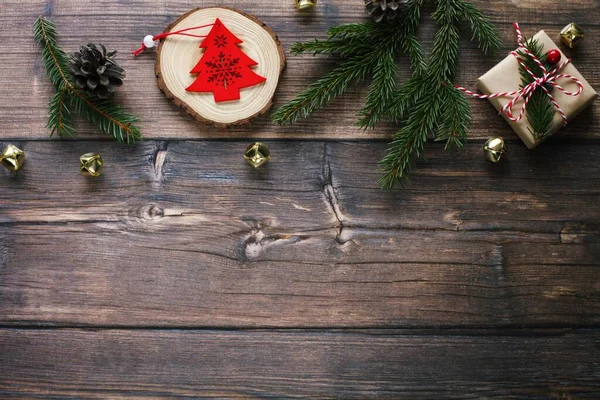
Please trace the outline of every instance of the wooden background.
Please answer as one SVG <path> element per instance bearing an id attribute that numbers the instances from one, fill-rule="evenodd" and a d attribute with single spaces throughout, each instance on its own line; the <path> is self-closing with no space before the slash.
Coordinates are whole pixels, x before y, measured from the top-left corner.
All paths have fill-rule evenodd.
<path id="1" fill-rule="evenodd" d="M 558 135 L 533 152 L 526 149 L 488 103 L 473 101 L 474 118 L 470 141 L 461 152 L 445 153 L 441 144 L 428 144 L 428 163 L 421 163 L 408 186 L 388 193 L 377 189 L 376 163 L 383 155 L 393 127 L 364 132 L 352 126 L 365 88 L 358 88 L 310 120 L 288 128 L 276 127 L 264 116 L 249 127 L 224 132 L 198 124 L 168 101 L 156 87 L 151 50 L 135 60 L 129 54 L 146 34 L 156 34 L 191 7 L 223 4 L 255 14 L 276 31 L 287 50 L 295 40 L 321 37 L 332 24 L 365 20 L 360 0 L 320 0 L 315 12 L 300 16 L 290 0 L 150 1 L 3 0 L 0 10 L 0 141 L 23 147 L 29 160 L 20 174 L 0 173 L 0 398 L 306 397 L 440 399 L 600 399 L 600 102 L 595 103 Z M 82 122 L 78 141 L 51 140 L 44 126 L 51 89 L 30 31 L 33 21 L 42 13 L 57 23 L 61 44 L 69 51 L 91 40 L 118 50 L 129 77 L 118 98 L 143 118 L 144 141 L 132 148 L 116 145 Z M 475 0 L 496 21 L 509 48 L 515 41 L 511 23 L 517 19 L 528 36 L 544 28 L 554 39 L 565 24 L 575 20 L 587 30 L 587 39 L 572 55 L 576 65 L 593 86 L 600 87 L 598 0 Z M 291 56 L 275 100 L 279 106 L 334 63 L 331 59 Z M 458 82 L 473 88 L 477 78 L 504 56 L 482 57 L 466 33 Z M 265 169 L 253 170 L 241 158 L 245 146 L 255 139 L 267 139 L 274 159 Z M 492 136 L 506 137 L 511 153 L 501 165 L 487 164 L 480 149 L 485 139 Z M 100 152 L 105 160 L 105 174 L 95 181 L 77 175 L 80 153 Z M 424 41 L 434 34 L 429 16 L 421 31 Z"/>

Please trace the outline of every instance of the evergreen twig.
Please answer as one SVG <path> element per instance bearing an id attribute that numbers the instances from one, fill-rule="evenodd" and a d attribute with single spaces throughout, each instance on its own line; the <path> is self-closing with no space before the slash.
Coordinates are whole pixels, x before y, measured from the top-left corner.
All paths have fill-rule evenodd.
<path id="1" fill-rule="evenodd" d="M 300 118 L 307 118 L 315 111 L 325 106 L 334 98 L 344 93 L 352 85 L 362 82 L 372 73 L 374 78 L 368 92 L 366 104 L 360 112 L 360 119 L 357 124 L 362 127 L 372 127 L 383 118 L 393 99 L 396 88 L 397 57 L 404 53 L 409 53 L 411 57 L 411 66 L 415 74 L 424 73 L 426 65 L 421 47 L 416 37 L 416 32 L 420 18 L 420 10 L 424 0 L 412 0 L 402 19 L 392 23 L 379 24 L 372 22 L 338 25 L 328 29 L 327 39 L 294 44 L 290 50 L 296 55 L 305 53 L 337 55 L 343 60 L 338 66 L 304 90 L 294 99 L 275 112 L 271 118 L 278 124 L 292 124 Z"/>
<path id="2" fill-rule="evenodd" d="M 429 134 L 433 132 L 441 112 L 440 103 L 437 98 L 437 85 L 426 77 L 417 78 L 422 91 L 418 98 L 409 98 L 409 101 L 414 101 L 403 126 L 394 136 L 387 154 L 380 163 L 383 175 L 379 181 L 381 186 L 386 189 L 391 189 L 399 181 L 406 178 L 406 175 L 414 169 L 415 159 L 422 158 L 425 144 Z"/>
<path id="3" fill-rule="evenodd" d="M 472 40 L 475 40 L 478 44 L 480 49 L 487 54 L 502 47 L 502 42 L 496 32 L 496 28 L 490 21 L 477 7 L 470 3 L 462 0 L 456 5 L 460 8 L 460 17 L 462 21 L 469 24 L 472 34 Z"/>
<path id="4" fill-rule="evenodd" d="M 134 125 L 139 119 L 111 100 L 100 99 L 81 90 L 74 84 L 68 69 L 68 56 L 58 45 L 56 38 L 56 29 L 53 23 L 40 16 L 35 22 L 33 30 L 35 40 L 42 47 L 42 58 L 47 75 L 56 88 L 57 92 L 51 99 L 49 103 L 49 116 L 47 126 L 52 133 L 56 132 L 63 138 L 72 138 L 76 133 L 72 119 L 72 110 L 76 111 L 89 121 L 99 126 L 101 131 L 110 135 L 120 143 L 128 143 L 132 144 L 141 139 L 141 133 L 138 127 Z"/>
<path id="5" fill-rule="evenodd" d="M 397 76 L 395 55 L 390 51 L 381 54 L 378 64 L 373 68 L 373 80 L 368 92 L 366 99 L 366 104 L 360 112 L 361 117 L 357 123 L 359 127 L 371 128 L 375 126 L 386 112 L 390 105 L 390 103 L 394 96 L 396 88 L 396 80 Z"/>
<path id="6" fill-rule="evenodd" d="M 467 131 L 469 127 L 471 118 L 470 107 L 467 98 L 451 86 L 447 85 L 442 100 L 445 106 L 436 137 L 436 141 L 446 141 L 445 149 L 456 148 L 462 148 L 467 136 Z"/>
<path id="7" fill-rule="evenodd" d="M 550 98 L 542 88 L 538 87 L 531 96 L 526 110 L 526 114 L 529 124 L 529 130 L 537 142 L 541 142 L 550 136 L 550 128 L 556 112 Z M 554 67 L 548 63 L 546 56 L 543 51 L 543 46 L 535 39 L 531 39 L 524 42 L 524 46 L 542 62 L 547 71 L 551 71 Z M 537 76 L 543 76 L 543 71 L 535 61 L 523 51 L 519 51 L 519 56 L 528 68 Z M 521 87 L 525 87 L 535 80 L 521 65 L 519 67 L 521 78 Z M 552 92 L 553 88 L 552 85 L 548 85 L 546 89 Z"/>
<path id="8" fill-rule="evenodd" d="M 282 107 L 273 114 L 272 119 L 279 124 L 287 124 L 296 122 L 300 118 L 306 118 L 316 110 L 322 107 L 328 103 L 334 98 L 342 94 L 348 89 L 350 85 L 364 80 L 374 66 L 374 61 L 365 61 L 362 56 L 357 56 L 342 63 L 332 71 L 327 74 L 311 85 L 294 99 Z"/>
<path id="9" fill-rule="evenodd" d="M 463 0 L 436 0 L 436 9 L 433 16 L 439 27 L 434 39 L 426 75 L 417 81 L 411 80 L 397 93 L 397 97 L 389 112 L 399 112 L 406 124 L 395 135 L 387 154 L 380 163 L 381 170 L 384 174 L 380 180 L 380 185 L 386 189 L 391 189 L 396 183 L 404 181 L 415 166 L 416 160 L 423 158 L 423 151 L 428 136 L 432 135 L 436 141 L 446 141 L 446 149 L 462 147 L 471 118 L 469 102 L 454 88 L 453 80 L 459 63 L 460 38 L 459 29 L 461 22 L 469 22 L 475 40 L 483 51 L 488 52 L 500 48 L 502 44 L 495 29 L 473 5 Z"/>
<path id="10" fill-rule="evenodd" d="M 64 87 L 59 89 L 51 99 L 49 103 L 49 110 L 53 110 L 49 114 L 47 128 L 51 130 L 51 136 L 56 132 L 63 138 L 71 138 L 75 136 L 76 131 L 73 125 L 72 116 L 70 105 L 67 99 L 69 88 Z"/>
<path id="11" fill-rule="evenodd" d="M 372 80 L 367 93 L 365 104 L 360 112 L 358 125 L 365 128 L 372 128 L 383 119 L 388 119 L 404 124 L 394 136 L 387 154 L 380 164 L 383 176 L 379 183 L 385 188 L 392 188 L 394 184 L 405 179 L 407 175 L 414 167 L 416 160 L 423 157 L 424 147 L 429 137 L 433 136 L 436 141 L 446 141 L 446 148 L 462 146 L 470 121 L 470 104 L 454 87 L 453 81 L 459 59 L 459 28 L 464 24 L 468 25 L 480 48 L 486 53 L 501 47 L 501 42 L 495 28 L 477 8 L 466 0 L 428 0 L 435 3 L 436 7 L 433 17 L 439 27 L 435 36 L 430 57 L 426 60 L 416 34 L 421 18 L 422 7 L 427 0 L 410 0 L 400 19 L 394 22 L 377 24 L 372 22 L 340 25 L 330 28 L 327 33 L 327 39 L 295 44 L 291 49 L 294 54 L 306 53 L 336 55 L 342 59 L 340 64 L 274 113 L 272 119 L 279 124 L 288 124 L 307 117 L 353 85 L 371 76 Z M 397 58 L 403 54 L 409 55 L 411 62 L 412 77 L 399 87 L 396 82 L 398 69 Z"/>

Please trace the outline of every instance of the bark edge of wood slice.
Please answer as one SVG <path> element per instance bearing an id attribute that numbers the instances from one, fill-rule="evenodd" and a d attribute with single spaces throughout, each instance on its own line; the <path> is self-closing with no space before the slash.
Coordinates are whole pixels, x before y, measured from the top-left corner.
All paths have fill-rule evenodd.
<path id="1" fill-rule="evenodd" d="M 239 46 L 248 56 L 258 62 L 258 66 L 252 69 L 258 74 L 267 78 L 266 82 L 240 90 L 240 100 L 220 103 L 215 102 L 212 93 L 204 93 L 188 92 L 184 90 L 198 77 L 189 73 L 204 53 L 199 47 L 200 41 L 189 37 L 174 35 L 162 40 L 157 49 L 155 70 L 158 86 L 168 99 L 202 123 L 213 125 L 222 128 L 250 123 L 255 118 L 267 112 L 273 106 L 273 97 L 277 88 L 281 74 L 286 66 L 284 49 L 275 32 L 255 16 L 229 7 L 201 7 L 187 12 L 169 25 L 165 32 L 213 23 L 218 17 L 228 29 L 243 41 Z"/>

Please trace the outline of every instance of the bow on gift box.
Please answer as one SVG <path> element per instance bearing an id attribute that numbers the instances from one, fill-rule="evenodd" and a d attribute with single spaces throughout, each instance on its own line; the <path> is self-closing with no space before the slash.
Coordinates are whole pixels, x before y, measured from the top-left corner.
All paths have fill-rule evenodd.
<path id="1" fill-rule="evenodd" d="M 549 72 L 545 66 L 532 52 L 527 49 L 523 42 L 523 37 L 520 29 L 518 23 L 513 24 L 517 34 L 519 49 L 510 53 L 515 57 L 526 72 L 532 77 L 534 81 L 517 91 L 504 92 L 485 95 L 473 92 L 465 88 L 456 85 L 455 88 L 474 97 L 481 99 L 492 99 L 502 97 L 513 97 L 511 101 L 501 108 L 501 112 L 505 114 L 511 121 L 516 122 L 520 121 L 524 116 L 531 97 L 537 88 L 541 88 L 547 94 L 557 111 L 561 116 L 565 125 L 569 122 L 566 115 L 551 92 L 546 86 L 551 85 L 561 91 L 566 95 L 575 97 L 580 95 L 584 89 L 583 83 L 575 77 L 568 74 L 558 73 L 572 61 L 569 58 Z M 527 66 L 519 54 L 520 51 L 528 55 L 539 67 L 542 72 L 542 76 L 536 76 Z M 562 78 L 568 79 L 577 84 L 578 88 L 577 92 L 570 92 L 555 82 Z M 513 111 L 515 106 L 520 100 L 524 101 L 520 112 L 518 116 L 514 118 Z"/>

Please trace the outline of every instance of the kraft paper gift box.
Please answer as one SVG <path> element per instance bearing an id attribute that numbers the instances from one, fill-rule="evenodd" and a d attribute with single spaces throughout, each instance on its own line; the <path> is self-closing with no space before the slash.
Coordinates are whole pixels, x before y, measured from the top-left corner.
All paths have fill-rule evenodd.
<path id="1" fill-rule="evenodd" d="M 478 79 L 477 88 L 486 95 L 510 91 L 519 90 L 521 84 L 520 65 L 514 55 L 510 55 Z M 556 88 L 551 92 L 564 112 L 571 121 L 584 109 L 596 99 L 597 93 L 578 71 L 573 64 L 569 63 L 559 73 L 571 74 L 583 83 L 584 91 L 577 97 L 569 96 Z M 519 122 L 512 122 L 503 112 L 502 114 L 505 119 L 530 150 L 540 144 L 529 130 L 530 126 L 525 115 Z M 559 48 L 543 30 L 534 36 L 543 47 L 543 53 L 553 49 Z M 564 121 L 557 111 L 550 129 L 550 133 L 554 134 L 564 126 Z M 499 112 L 504 106 L 511 101 L 512 97 L 501 97 L 489 100 Z M 575 92 L 578 87 L 568 79 L 560 79 L 556 82 L 568 91 Z M 523 104 L 522 100 L 515 104 L 514 115 L 518 115 Z M 568 59 L 561 51 L 562 61 Z"/>

